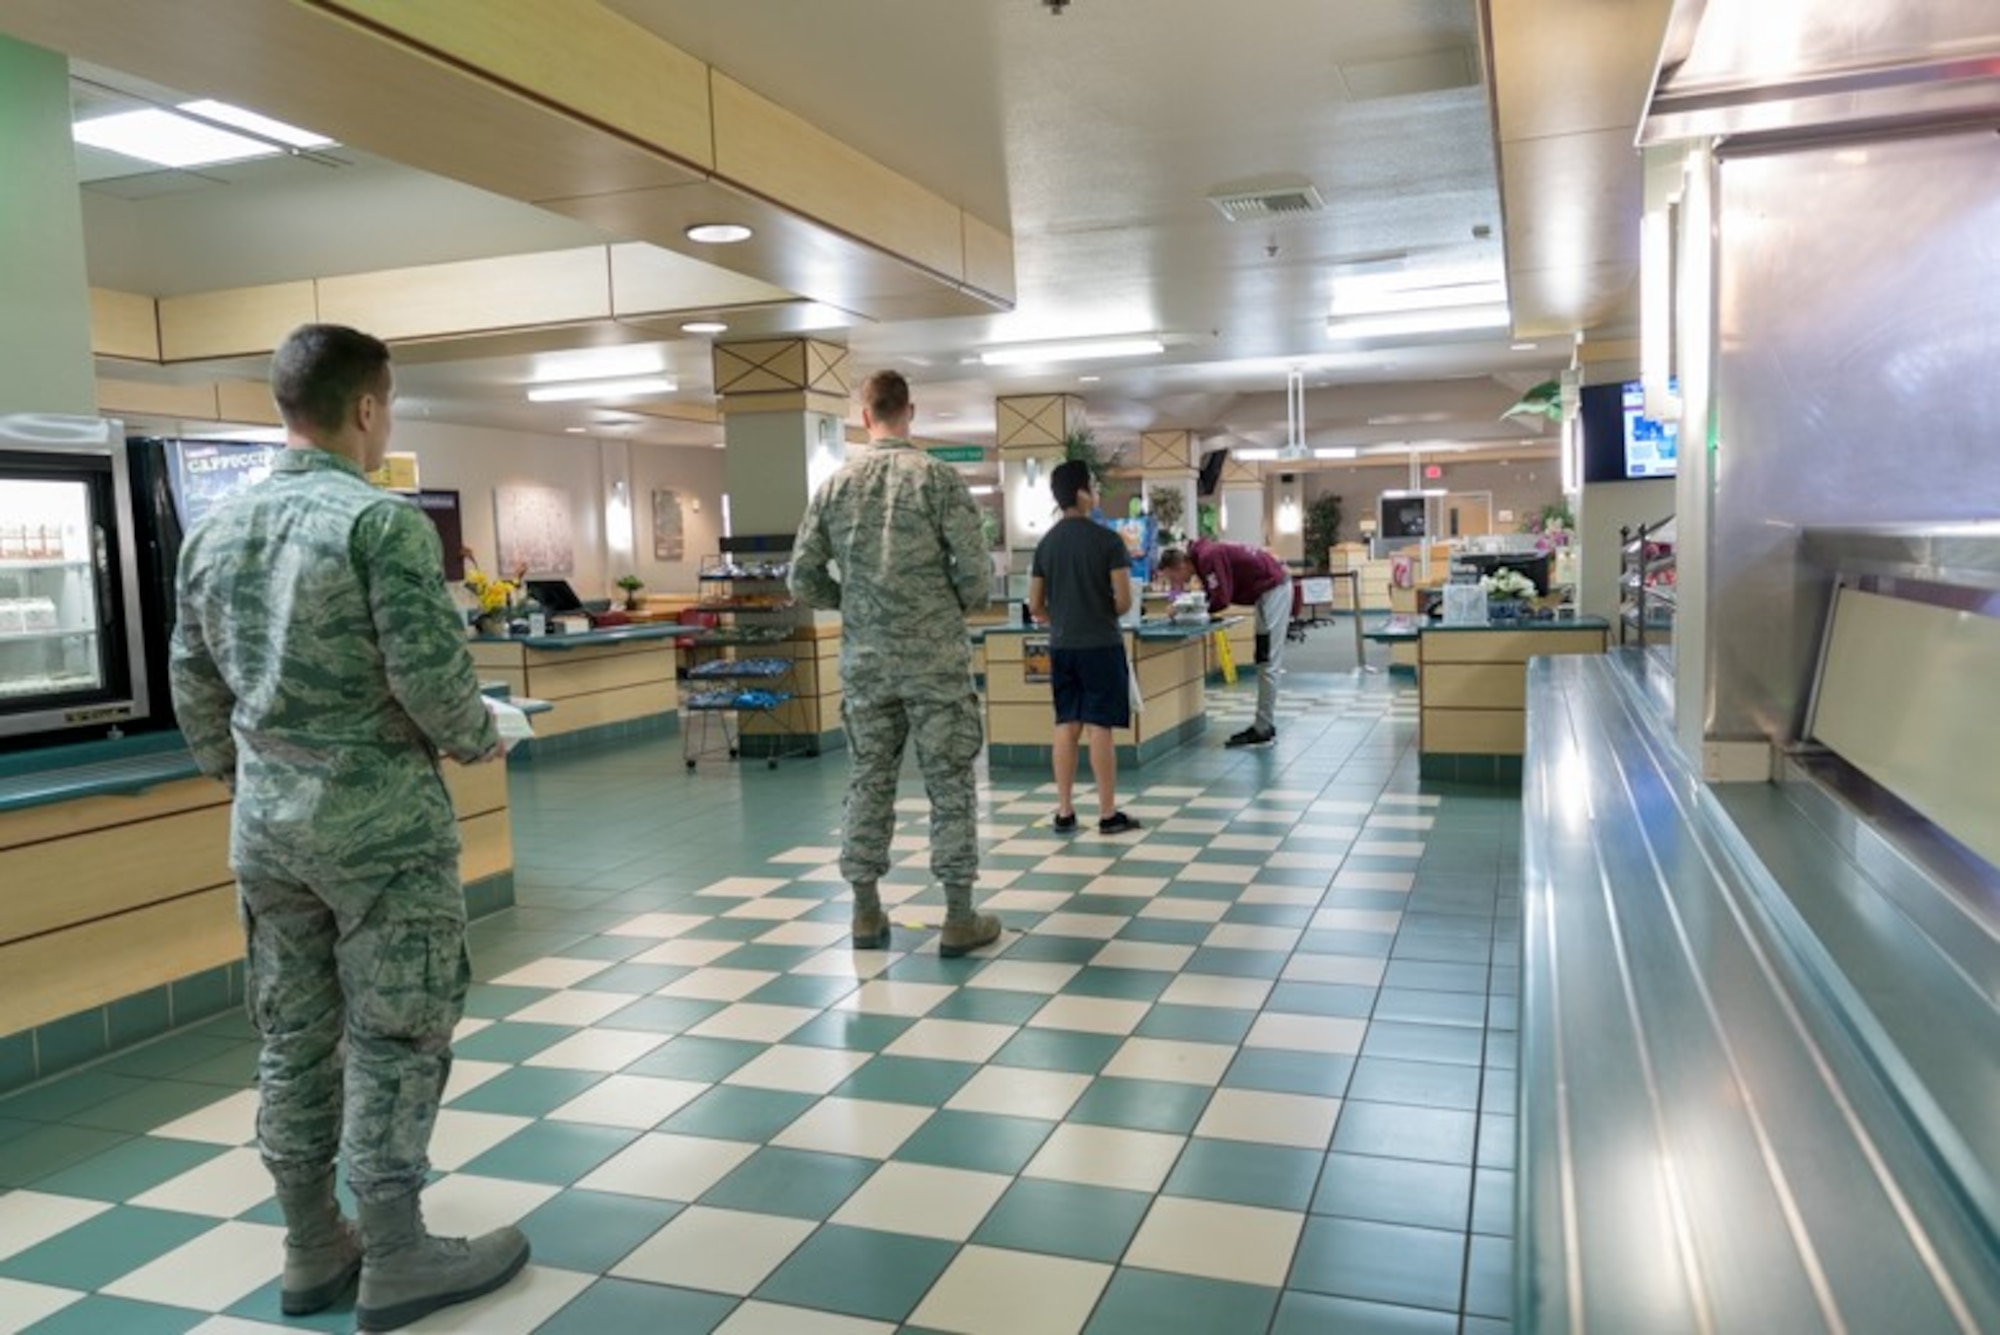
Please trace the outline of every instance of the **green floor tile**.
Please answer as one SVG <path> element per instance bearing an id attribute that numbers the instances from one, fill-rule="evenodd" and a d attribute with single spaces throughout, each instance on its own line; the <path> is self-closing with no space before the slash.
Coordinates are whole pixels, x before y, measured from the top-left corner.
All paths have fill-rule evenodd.
<path id="1" fill-rule="evenodd" d="M 1035 1119 L 944 1109 L 934 1114 L 896 1151 L 895 1159 L 938 1166 L 1012 1175 L 1024 1168 L 1057 1124 Z"/>
<path id="2" fill-rule="evenodd" d="M 967 987 L 958 990 L 926 1014 L 928 1018 L 964 1020 L 1019 1026 L 1046 1004 L 1047 998 L 1042 995 L 991 988 Z"/>
<path id="3" fill-rule="evenodd" d="M 652 939 L 633 936 L 599 935 L 571 943 L 562 950 L 561 957 L 571 959 L 623 961 L 652 947 L 655 943 Z M 617 915 L 622 919 L 625 915 Z"/>
<path id="4" fill-rule="evenodd" d="M 1366 1056 L 1357 1063 L 1348 1091 L 1349 1098 L 1371 1102 L 1409 1104 L 1426 1107 L 1473 1111 L 1479 1107 L 1482 1075 L 1478 1067 L 1440 1063 L 1414 1062 Z"/>
<path id="5" fill-rule="evenodd" d="M 716 917 L 683 933 L 682 939 L 748 942 L 770 930 L 774 925 L 770 920 L 745 918 L 739 919 Z"/>
<path id="6" fill-rule="evenodd" d="M 1147 1193 L 1041 1180 L 1019 1180 L 1009 1187 L 981 1224 L 972 1241 L 979 1244 L 1102 1262 L 1117 1262 L 1142 1221 L 1152 1199 Z"/>
<path id="7" fill-rule="evenodd" d="M 1281 1295 L 1277 1289 L 1136 1269 L 1120 1269 L 1101 1297 L 1083 1335 L 1205 1335 L 1225 1331 L 1263 1331 L 1271 1319 Z"/>
<path id="8" fill-rule="evenodd" d="M 1222 1082 L 1224 1087 L 1335 1097 L 1341 1096 L 1347 1087 L 1355 1061 L 1353 1057 L 1264 1049 L 1243 1049 L 1233 1060 Z"/>
<path id="9" fill-rule="evenodd" d="M 568 1026 L 537 1023 L 498 1021 L 452 1044 L 455 1057 L 470 1060 L 518 1063 L 575 1034 L 578 1030 Z"/>
<path id="10" fill-rule="evenodd" d="M 1119 1036 L 1079 1033 L 1046 1029 L 1024 1029 L 1005 1044 L 991 1060 L 992 1064 L 1095 1075 L 1107 1064 L 1125 1040 Z"/>
<path id="11" fill-rule="evenodd" d="M 1029 935 L 1017 941 L 1006 953 L 1006 959 L 1017 961 L 1077 964 L 1084 965 L 1103 948 L 1103 942 L 1092 939 L 1070 937 Z"/>
<path id="12" fill-rule="evenodd" d="M 713 967 L 783 973 L 804 962 L 818 952 L 818 948 L 780 945 L 760 944 L 752 942 L 739 947 L 714 961 Z M 765 923 L 766 931 L 774 924 Z"/>
<path id="13" fill-rule="evenodd" d="M 568 1102 L 604 1078 L 601 1073 L 550 1068 L 516 1067 L 482 1083 L 447 1105 L 456 1110 L 530 1117 L 541 1117 Z"/>
<path id="14" fill-rule="evenodd" d="M 260 1046 L 255 1040 L 238 1043 L 217 1055 L 191 1065 L 176 1073 L 176 1079 L 208 1083 L 237 1089 L 246 1088 L 255 1083 Z"/>
<path id="15" fill-rule="evenodd" d="M 845 1156 L 767 1147 L 753 1154 L 700 1199 L 702 1205 L 821 1221 L 830 1217 L 839 1207 L 877 1168 L 875 1161 Z"/>
<path id="16" fill-rule="evenodd" d="M 562 1191 L 525 1217 L 519 1225 L 530 1239 L 536 1265 L 594 1273 L 607 1271 L 681 1211 L 682 1204 L 646 1198 L 573 1189 Z"/>
<path id="17" fill-rule="evenodd" d="M 1329 1331 L 1345 1335 L 1461 1335 L 1457 1318 L 1450 1313 L 1331 1296 L 1289 1289 L 1284 1294 L 1270 1335 L 1328 1335 Z M 1474 1335 L 1471 1325 L 1466 1326 L 1464 1335 Z"/>
<path id="18" fill-rule="evenodd" d="M 1115 999 L 1152 1001 L 1157 999 L 1174 980 L 1176 975 L 1161 971 L 1085 966 L 1062 987 L 1063 994 Z"/>
<path id="19" fill-rule="evenodd" d="M 641 1133 L 630 1129 L 538 1120 L 467 1163 L 462 1171 L 482 1176 L 563 1186 L 570 1185 L 635 1140 Z"/>
<path id="20" fill-rule="evenodd" d="M 1099 1076 L 1068 1113 L 1068 1121 L 1129 1129 L 1185 1134 L 1193 1130 L 1212 1094 L 1205 1086 Z"/>
<path id="21" fill-rule="evenodd" d="M 142 1080 L 99 1070 L 94 1070 L 65 1076 L 45 1083 L 0 1101 L 0 1117 L 16 1120 L 51 1122 L 67 1121 L 79 1113 L 143 1089 L 146 1083 Z"/>
<path id="22" fill-rule="evenodd" d="M 102 1201 L 123 1202 L 226 1152 L 221 1146 L 137 1136 L 85 1160 L 36 1180 L 36 1190 Z"/>
<path id="23" fill-rule="evenodd" d="M 670 997 L 649 996 L 642 998 L 598 1021 L 594 1027 L 631 1030 L 663 1034 L 682 1033 L 724 1008 L 724 1003 L 712 1001 Z"/>
<path id="24" fill-rule="evenodd" d="M 1310 1209 L 1315 1213 L 1449 1231 L 1465 1230 L 1471 1206 L 1473 1172 L 1469 1167 L 1335 1152 L 1327 1156 Z"/>
<path id="25" fill-rule="evenodd" d="M 875 1015 L 845 1010 L 829 1010 L 792 1032 L 785 1040 L 788 1044 L 878 1052 L 915 1023 L 915 1017 Z"/>
<path id="26" fill-rule="evenodd" d="M 552 989 L 505 986 L 489 983 L 475 983 L 469 989 L 464 1013 L 468 1018 L 501 1019 L 551 995 Z"/>
<path id="27" fill-rule="evenodd" d="M 646 996 L 692 972 L 690 968 L 661 964 L 620 963 L 574 985 L 577 990 Z"/>
<path id="28" fill-rule="evenodd" d="M 1394 938 L 1392 934 L 1341 930 L 1308 930 L 1302 936 L 1297 946 L 1298 952 L 1312 954 L 1335 954 L 1387 960 L 1390 956 Z"/>
<path id="29" fill-rule="evenodd" d="M 1332 1017 L 1367 1018 L 1374 1012 L 1377 994 L 1376 988 L 1356 985 L 1280 982 L 1267 997 L 1265 1008 L 1271 1011 Z"/>
<path id="30" fill-rule="evenodd" d="M 0 1118 L 0 1146 L 15 1138 L 43 1128 L 47 1125 L 43 1123 Z"/>
<path id="31" fill-rule="evenodd" d="M 1291 958 L 1289 952 L 1242 950 L 1214 947 L 1204 947 L 1197 950 L 1184 966 L 1183 972 L 1258 979 L 1277 979 Z"/>
<path id="32" fill-rule="evenodd" d="M 683 1035 L 668 1042 L 624 1069 L 625 1074 L 658 1076 L 712 1082 L 719 1081 L 767 1050 L 766 1045 L 746 1041 Z"/>
<path id="33" fill-rule="evenodd" d="M 190 1066 L 227 1054 L 240 1046 L 240 1040 L 179 1032 L 113 1056 L 96 1070 L 103 1072 L 147 1079 L 173 1076 Z M 0 1115 L 6 1115 L 4 1105 L 0 1105 Z"/>
<path id="34" fill-rule="evenodd" d="M 1482 1032 L 1458 1026 L 1405 1023 L 1377 1020 L 1370 1023 L 1363 1045 L 1363 1055 L 1418 1062 L 1438 1062 L 1479 1066 L 1486 1055 Z"/>
<path id="35" fill-rule="evenodd" d="M 159 1080 L 144 1084 L 137 1090 L 79 1112 L 68 1119 L 68 1124 L 141 1134 L 228 1097 L 227 1093 L 212 1085 L 170 1080 Z"/>
<path id="36" fill-rule="evenodd" d="M 855 990 L 859 983 L 852 979 L 806 975 L 786 974 L 769 982 L 748 995 L 745 1000 L 753 1003 L 819 1009 L 827 1007 Z"/>
<path id="37" fill-rule="evenodd" d="M 832 1092 L 840 1097 L 937 1107 L 941 1106 L 979 1070 L 979 1064 L 878 1055 L 870 1060 Z"/>
<path id="38" fill-rule="evenodd" d="M 1383 987 L 1375 1012 L 1377 1019 L 1400 1022 L 1478 1027 L 1485 1023 L 1488 1002 L 1484 995 L 1403 989 Z"/>
<path id="39" fill-rule="evenodd" d="M 899 1321 L 908 1316 L 958 1251 L 953 1244 L 936 1240 L 828 1224 L 813 1234 L 756 1291 L 757 1298 L 884 1321 Z"/>
<path id="40" fill-rule="evenodd" d="M 1306 1223 L 1294 1259 L 1289 1287 L 1345 1297 L 1456 1313 L 1468 1242 L 1463 1234 L 1314 1215 Z"/>
<path id="41" fill-rule="evenodd" d="M 183 1214 L 119 1205 L 0 1262 L 0 1276 L 36 1283 L 85 1290 L 96 1290 L 216 1227 L 220 1221 Z"/>
<path id="42" fill-rule="evenodd" d="M 210 1319 L 206 1313 L 98 1295 L 91 1295 L 24 1329 L 34 1335 L 181 1335 Z"/>
<path id="43" fill-rule="evenodd" d="M 911 954 L 889 966 L 881 976 L 892 981 L 937 985 L 960 986 L 974 978 L 990 961 L 985 955 L 974 954 L 948 959 L 928 954 Z M 908 934 L 897 932 L 894 944 L 897 949 L 914 949 L 916 943 L 906 939 Z M 1010 949 L 1008 958 L 1016 958 L 1015 952 Z"/>
<path id="44" fill-rule="evenodd" d="M 1164 1194 L 1303 1212 L 1312 1198 L 1323 1156 L 1313 1151 L 1197 1137 L 1189 1141 L 1164 1188 Z"/>
<path id="45" fill-rule="evenodd" d="M 726 1319 L 739 1300 L 716 1294 L 605 1277 L 596 1281 L 548 1320 L 535 1327 L 537 1335 L 606 1335 L 610 1332 L 670 1331 L 677 1335 L 707 1335 Z"/>
<path id="46" fill-rule="evenodd" d="M 129 1138 L 123 1133 L 72 1126 L 32 1123 L 33 1129 L 0 1144 L 0 1188 L 25 1186 L 52 1173 L 63 1171 L 116 1147 Z"/>
<path id="47" fill-rule="evenodd" d="M 1133 918 L 1118 934 L 1117 939 L 1152 943 L 1197 946 L 1203 942 L 1213 929 L 1213 924 L 1205 922 L 1191 922 L 1159 918 Z"/>
<path id="48" fill-rule="evenodd" d="M 1229 1044 L 1240 1043 L 1256 1020 L 1256 1013 L 1248 1010 L 1159 1004 L 1150 1010 L 1135 1031 L 1141 1037 Z"/>

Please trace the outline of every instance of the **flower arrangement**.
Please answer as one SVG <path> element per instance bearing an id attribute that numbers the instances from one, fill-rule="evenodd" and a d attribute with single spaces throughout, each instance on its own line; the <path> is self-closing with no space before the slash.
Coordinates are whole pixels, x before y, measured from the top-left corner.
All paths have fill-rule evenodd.
<path id="1" fill-rule="evenodd" d="M 526 569 L 525 565 L 516 570 L 510 578 L 498 578 L 485 574 L 468 547 L 463 550 L 466 571 L 463 584 L 476 601 L 476 617 L 481 620 L 502 617 L 514 607 Z"/>
<path id="2" fill-rule="evenodd" d="M 1482 578 L 1481 584 L 1490 599 L 1513 600 L 1529 598 L 1537 594 L 1534 581 L 1517 570 L 1502 568 Z"/>
<path id="3" fill-rule="evenodd" d="M 1536 549 L 1546 551 L 1568 547 L 1575 539 L 1575 520 L 1566 503 L 1557 502 L 1543 506 L 1540 513 L 1523 524 L 1523 531 L 1537 537 Z"/>

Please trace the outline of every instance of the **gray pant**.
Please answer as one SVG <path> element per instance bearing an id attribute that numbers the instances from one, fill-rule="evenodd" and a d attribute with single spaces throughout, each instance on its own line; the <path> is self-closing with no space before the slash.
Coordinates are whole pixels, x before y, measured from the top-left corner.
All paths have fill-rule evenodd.
<path id="1" fill-rule="evenodd" d="M 1293 589 L 1292 580 L 1288 578 L 1257 599 L 1255 622 L 1258 687 L 1255 724 L 1261 730 L 1275 730 L 1274 715 L 1278 692 L 1278 684 L 1291 616 Z"/>
<path id="2" fill-rule="evenodd" d="M 977 876 L 977 801 L 975 763 L 983 742 L 980 707 L 968 680 L 963 689 L 932 694 L 913 692 L 903 697 L 863 698 L 849 692 L 841 708 L 851 761 L 840 864 L 843 877 L 852 885 L 873 884 L 889 871 L 896 787 L 906 745 L 912 737 L 931 808 L 931 868 L 959 916 L 970 912 L 969 892 Z"/>

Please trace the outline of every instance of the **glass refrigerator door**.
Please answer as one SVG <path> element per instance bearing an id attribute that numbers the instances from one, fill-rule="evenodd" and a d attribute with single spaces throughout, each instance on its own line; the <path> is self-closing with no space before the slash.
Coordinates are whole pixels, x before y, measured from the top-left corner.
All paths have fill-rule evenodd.
<path id="1" fill-rule="evenodd" d="M 33 698 L 39 701 L 100 694 L 111 686 L 113 629 L 107 623 L 103 578 L 108 558 L 98 545 L 105 518 L 96 513 L 100 503 L 98 480 L 86 474 L 51 478 L 8 478 L 0 487 L 0 709 Z"/>

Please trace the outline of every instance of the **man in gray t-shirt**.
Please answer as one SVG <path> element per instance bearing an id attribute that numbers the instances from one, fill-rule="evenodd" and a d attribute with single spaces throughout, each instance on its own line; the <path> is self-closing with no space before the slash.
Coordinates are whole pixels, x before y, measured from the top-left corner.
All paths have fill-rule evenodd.
<path id="1" fill-rule="evenodd" d="M 1064 516 L 1038 544 L 1033 560 L 1028 600 L 1031 617 L 1050 628 L 1051 688 L 1055 710 L 1053 765 L 1059 795 L 1054 828 L 1067 832 L 1077 828 L 1071 790 L 1085 736 L 1098 789 L 1100 834 L 1115 834 L 1138 828 L 1136 821 L 1117 809 L 1115 798 L 1116 758 L 1114 730 L 1130 725 L 1130 676 L 1119 619 L 1132 605 L 1130 557 L 1120 536 L 1089 518 L 1097 500 L 1086 463 L 1070 460 L 1053 469 L 1050 485 Z"/>

